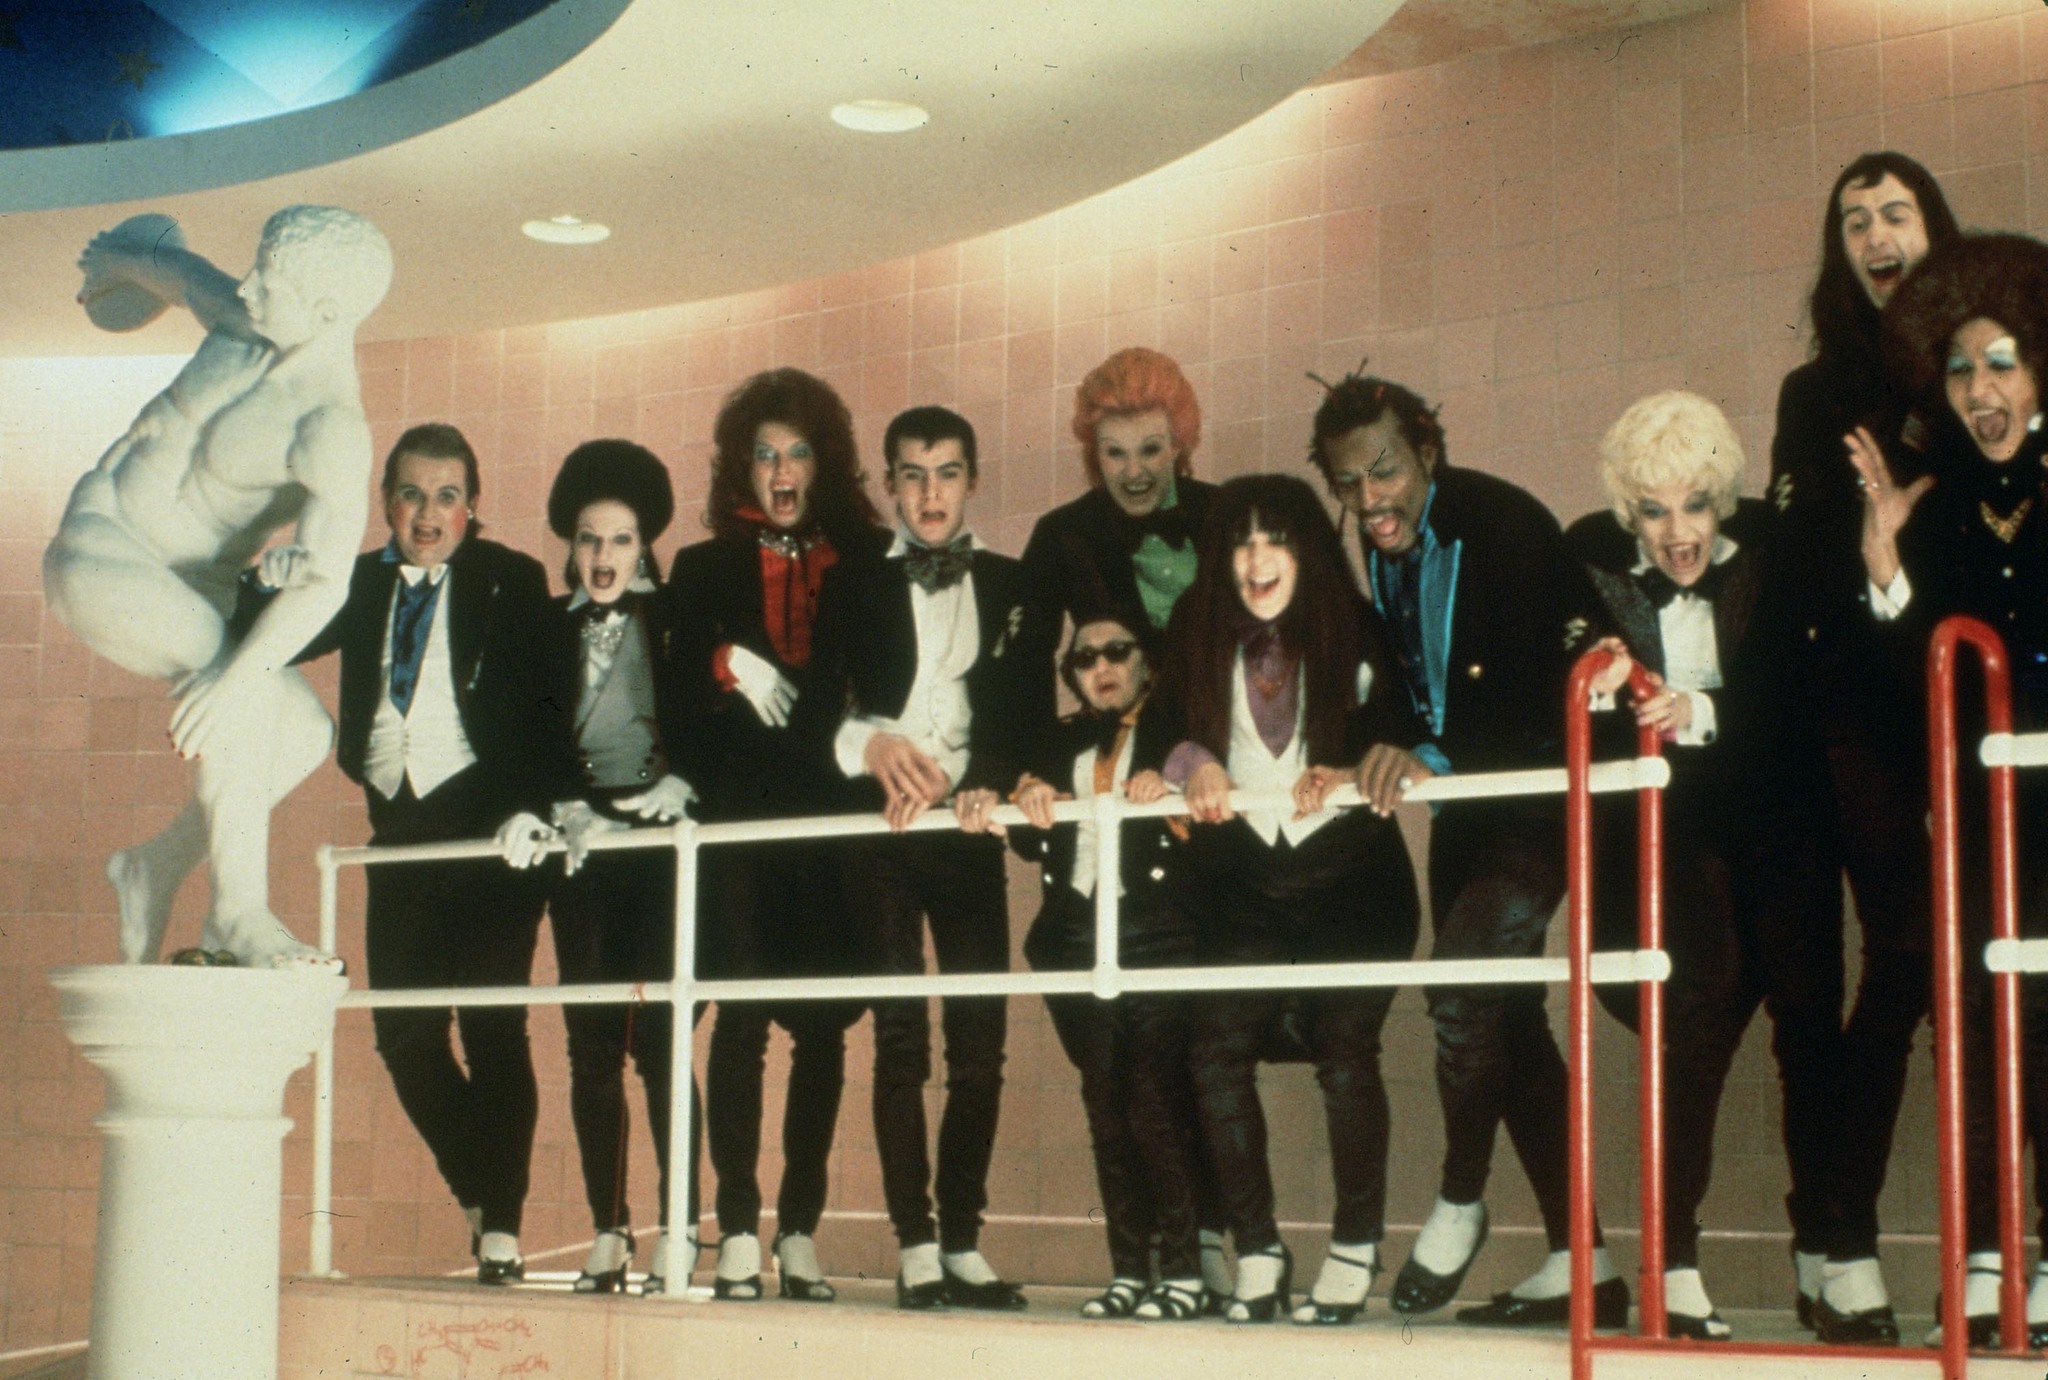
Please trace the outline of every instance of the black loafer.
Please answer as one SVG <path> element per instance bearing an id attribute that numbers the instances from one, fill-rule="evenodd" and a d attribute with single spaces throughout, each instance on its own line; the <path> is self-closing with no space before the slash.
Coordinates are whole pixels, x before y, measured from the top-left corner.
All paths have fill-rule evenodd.
<path id="1" fill-rule="evenodd" d="M 1451 1273 L 1439 1274 L 1422 1265 L 1411 1256 L 1398 1273 L 1389 1295 L 1390 1307 L 1402 1316 L 1415 1316 L 1435 1311 L 1452 1301 L 1488 1236 L 1490 1218 L 1482 1216 L 1474 1243 L 1464 1262 Z"/>
<path id="2" fill-rule="evenodd" d="M 1899 1342 L 1899 1330 L 1893 1309 L 1889 1306 L 1852 1312 L 1841 1312 L 1832 1307 L 1824 1297 L 1815 1300 L 1812 1307 L 1813 1326 L 1819 1341 L 1832 1345 L 1875 1346 L 1896 1346 Z"/>
<path id="3" fill-rule="evenodd" d="M 1500 1293 L 1487 1304 L 1460 1310 L 1456 1321 L 1465 1325 L 1503 1327 L 1563 1326 L 1570 1322 L 1570 1298 L 1569 1294 L 1541 1299 L 1524 1299 L 1509 1293 Z M 1618 1276 L 1594 1287 L 1594 1327 L 1605 1330 L 1626 1328 L 1631 1295 L 1625 1281 Z"/>
<path id="4" fill-rule="evenodd" d="M 989 1311 L 1021 1311 L 1029 1306 L 1018 1285 L 997 1278 L 977 1284 L 962 1279 L 948 1270 L 944 1270 L 940 1284 L 946 1304 L 953 1307 Z"/>
<path id="5" fill-rule="evenodd" d="M 897 1307 L 913 1311 L 931 1311 L 946 1309 L 948 1301 L 948 1281 L 943 1279 L 912 1286 L 907 1284 L 900 1273 L 896 1280 Z"/>

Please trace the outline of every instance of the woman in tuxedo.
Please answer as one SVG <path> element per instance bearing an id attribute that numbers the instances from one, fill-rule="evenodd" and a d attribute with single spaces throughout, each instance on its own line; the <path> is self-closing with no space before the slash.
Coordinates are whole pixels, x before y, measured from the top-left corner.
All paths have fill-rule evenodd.
<path id="1" fill-rule="evenodd" d="M 1793 1187 L 1787 1199 L 1796 1250 L 1818 1250 L 1825 1219 L 1822 1185 L 1831 1143 L 1842 995 L 1837 864 L 1827 826 L 1825 761 L 1785 583 L 1773 573 L 1773 516 L 1767 504 L 1738 498 L 1744 464 L 1740 441 L 1719 409 L 1699 395 L 1673 391 L 1645 397 L 1626 410 L 1601 443 L 1601 477 L 1612 505 L 1573 524 L 1565 541 L 1587 576 L 1576 639 L 1619 654 L 1596 688 L 1606 709 L 1637 663 L 1649 671 L 1656 689 L 1622 712 L 1601 714 L 1602 756 L 1630 756 L 1640 727 L 1658 730 L 1674 772 L 1665 814 L 1666 945 L 1674 965 L 1667 993 L 1666 1292 L 1672 1336 L 1725 1340 L 1731 1331 L 1712 1306 L 1698 1267 L 1698 1210 L 1708 1186 L 1716 1115 L 1729 1067 L 1758 1004 L 1769 1009 L 1783 1093 L 1783 1132 Z M 1602 947 L 1634 948 L 1637 925 L 1635 799 L 1621 795 L 1600 801 L 1596 910 Z M 1606 985 L 1599 999 L 1632 1030 L 1638 1017 L 1633 985 Z"/>
<path id="2" fill-rule="evenodd" d="M 1232 480 L 1217 491 L 1200 539 L 1200 568 L 1169 629 L 1169 686 L 1187 735 L 1167 757 L 1162 775 L 1186 793 L 1202 875 L 1218 888 L 1203 916 L 1198 957 L 1205 963 L 1254 964 L 1408 958 L 1418 935 L 1419 901 L 1410 858 L 1395 823 L 1381 809 L 1326 810 L 1328 792 L 1350 779 L 1369 743 L 1420 741 L 1376 616 L 1362 601 L 1345 567 L 1337 535 L 1313 489 L 1292 476 L 1262 475 Z M 1269 1030 L 1284 1014 L 1308 1048 L 1324 1096 L 1335 1190 L 1331 1245 L 1314 1290 L 1293 1319 L 1308 1324 L 1346 1322 L 1360 1315 L 1380 1261 L 1390 1123 L 1378 1047 L 1392 988 L 1307 992 L 1296 1001 L 1274 993 L 1217 993 L 1196 1000 L 1191 1060 L 1203 1130 L 1238 1251 L 1238 1277 L 1225 1319 L 1268 1322 L 1288 1310 L 1293 1263 L 1279 1236 L 1255 1070 Z M 1236 813 L 1228 799 L 1233 788 L 1291 796 L 1293 808 Z"/>

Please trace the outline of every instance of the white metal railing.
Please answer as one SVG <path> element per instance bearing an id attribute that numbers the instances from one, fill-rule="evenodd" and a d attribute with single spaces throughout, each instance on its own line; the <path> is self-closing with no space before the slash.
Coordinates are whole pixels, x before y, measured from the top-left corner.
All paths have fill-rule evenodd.
<path id="1" fill-rule="evenodd" d="M 596 851 L 669 847 L 676 855 L 674 978 L 668 982 L 348 991 L 340 1001 L 343 1008 L 536 1006 L 665 1000 L 683 1009 L 705 1001 L 1091 994 L 1109 1000 L 1127 992 L 1266 990 L 1352 986 L 1549 984 L 1568 980 L 1569 960 L 1562 957 L 1127 969 L 1119 964 L 1118 907 L 1122 821 L 1187 813 L 1178 796 L 1141 806 L 1104 792 L 1087 802 L 1060 802 L 1053 810 L 1058 822 L 1092 821 L 1098 829 L 1095 964 L 1092 970 L 774 979 L 699 980 L 695 975 L 698 851 L 707 845 L 865 836 L 891 832 L 879 814 L 702 824 L 691 821 L 601 835 L 591 842 Z M 333 1034 L 316 1051 L 309 1268 L 313 1275 L 333 1275 Z M 494 843 L 478 840 L 432 844 L 318 848 L 321 949 L 336 948 L 339 867 L 498 857 Z M 1434 777 L 1406 791 L 1406 802 L 1433 802 L 1565 793 L 1568 773 L 1557 768 Z M 671 1146 L 691 1145 L 692 1022 L 680 1011 L 672 1026 Z M 1659 756 L 1595 764 L 1590 787 L 1597 794 L 1660 789 L 1669 783 L 1669 765 Z M 1670 973 L 1668 954 L 1659 950 L 1627 950 L 1595 955 L 1592 972 L 1595 983 L 1664 981 Z M 1294 812 L 1291 795 L 1236 792 L 1229 797 L 1237 812 Z M 667 1220 L 685 1223 L 690 1164 L 684 1173 L 671 1173 Z M 958 828 L 950 811 L 933 810 L 909 826 L 914 832 Z M 1335 809 L 1361 806 L 1355 786 L 1333 790 L 1327 803 Z M 991 816 L 1006 827 L 1028 825 L 1020 809 L 1002 805 Z"/>

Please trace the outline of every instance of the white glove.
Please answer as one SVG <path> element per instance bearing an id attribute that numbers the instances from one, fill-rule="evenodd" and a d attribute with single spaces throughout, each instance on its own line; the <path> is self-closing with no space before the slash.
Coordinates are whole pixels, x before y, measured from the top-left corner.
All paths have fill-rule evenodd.
<path id="1" fill-rule="evenodd" d="M 615 803 L 620 810 L 634 812 L 644 819 L 657 819 L 667 822 L 683 817 L 688 805 L 698 798 L 694 790 L 684 779 L 668 773 L 647 791 L 618 799 Z"/>
<path id="2" fill-rule="evenodd" d="M 579 870 L 591 851 L 591 841 L 602 834 L 623 831 L 628 826 L 595 811 L 585 802 L 579 800 L 556 805 L 554 812 L 555 825 L 563 842 L 565 851 L 564 874 L 572 875 Z"/>
<path id="3" fill-rule="evenodd" d="M 727 664 L 740 692 L 748 699 L 763 723 L 772 727 L 785 727 L 798 693 L 795 685 L 770 662 L 740 645 L 730 643 Z"/>
<path id="4" fill-rule="evenodd" d="M 267 549 L 261 556 L 258 569 L 258 581 L 265 589 L 275 591 L 289 588 L 307 576 L 311 569 L 310 554 L 305 547 L 294 544 L 284 544 Z"/>
<path id="5" fill-rule="evenodd" d="M 522 811 L 506 821 L 497 832 L 494 843 L 507 863 L 517 869 L 529 869 L 547 853 L 549 845 L 559 838 L 558 832 L 532 813 Z"/>

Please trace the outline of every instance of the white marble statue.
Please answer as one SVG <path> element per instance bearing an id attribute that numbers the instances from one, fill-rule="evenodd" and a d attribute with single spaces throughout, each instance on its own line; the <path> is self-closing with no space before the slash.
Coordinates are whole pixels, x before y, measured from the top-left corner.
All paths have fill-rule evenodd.
<path id="1" fill-rule="evenodd" d="M 390 285 L 391 253 L 384 236 L 362 216 L 334 208 L 298 206 L 279 211 L 265 226 L 253 268 L 240 283 L 180 245 L 173 222 L 141 216 L 93 239 L 80 261 L 87 278 L 80 298 L 95 321 L 114 329 L 131 328 L 171 303 L 187 306 L 208 332 L 190 361 L 79 482 L 43 561 L 49 607 L 95 651 L 134 673 L 169 681 L 176 702 L 169 729 L 178 753 L 197 764 L 192 798 L 161 835 L 112 854 L 106 872 L 118 895 L 121 955 L 132 964 L 156 959 L 179 885 L 202 858 L 211 864 L 212 896 L 200 947 L 258 968 L 335 962 L 292 936 L 268 906 L 269 811 L 321 762 L 331 741 L 331 724 L 314 691 L 288 662 L 340 610 L 367 516 L 372 454 L 354 357 L 354 332 Z M 304 560 L 292 587 L 273 599 L 239 641 L 228 633 L 238 575 L 279 529 L 295 522 Z"/>

